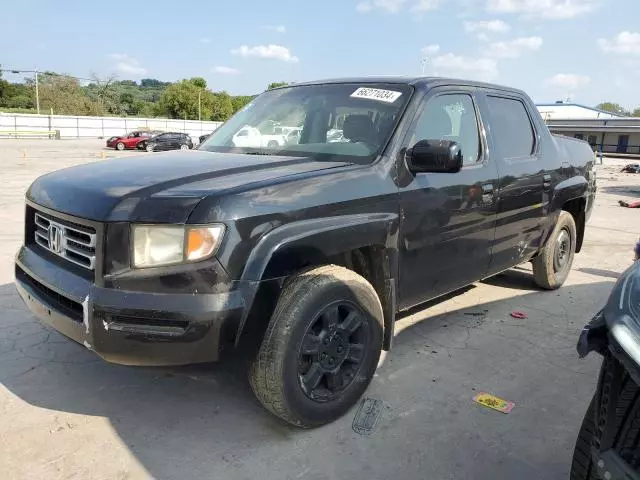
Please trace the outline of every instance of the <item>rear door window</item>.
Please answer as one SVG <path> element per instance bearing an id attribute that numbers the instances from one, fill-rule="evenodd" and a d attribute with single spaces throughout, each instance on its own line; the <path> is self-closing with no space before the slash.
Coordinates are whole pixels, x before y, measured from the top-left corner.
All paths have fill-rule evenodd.
<path id="1" fill-rule="evenodd" d="M 529 115 L 523 102 L 518 99 L 494 96 L 486 96 L 490 114 L 490 126 L 496 150 L 504 159 L 527 157 L 531 156 L 535 149 L 535 133 Z"/>

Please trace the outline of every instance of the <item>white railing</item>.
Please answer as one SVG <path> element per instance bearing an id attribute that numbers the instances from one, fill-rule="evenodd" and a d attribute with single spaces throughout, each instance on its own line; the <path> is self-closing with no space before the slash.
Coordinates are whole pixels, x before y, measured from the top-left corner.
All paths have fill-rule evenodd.
<path id="1" fill-rule="evenodd" d="M 0 137 L 10 136 L 12 132 L 34 132 L 34 136 L 38 136 L 40 132 L 60 131 L 60 138 L 106 138 L 142 128 L 156 130 L 187 133 L 196 139 L 201 135 L 209 133 L 218 128 L 223 122 L 153 118 L 136 118 L 75 116 L 2 113 L 0 110 Z"/>

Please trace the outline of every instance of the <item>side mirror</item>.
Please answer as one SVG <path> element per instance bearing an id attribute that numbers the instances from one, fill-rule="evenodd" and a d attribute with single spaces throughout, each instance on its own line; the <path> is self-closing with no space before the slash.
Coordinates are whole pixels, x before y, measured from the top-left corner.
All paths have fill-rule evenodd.
<path id="1" fill-rule="evenodd" d="M 436 173 L 455 173 L 461 170 L 463 163 L 462 151 L 456 142 L 444 140 L 421 140 L 415 144 L 415 146 L 407 152 L 408 165 L 410 170 L 415 173 L 419 172 Z"/>

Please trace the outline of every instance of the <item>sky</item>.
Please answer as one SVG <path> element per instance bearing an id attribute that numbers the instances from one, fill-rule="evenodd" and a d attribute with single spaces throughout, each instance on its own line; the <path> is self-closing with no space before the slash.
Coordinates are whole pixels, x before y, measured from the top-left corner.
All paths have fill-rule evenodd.
<path id="1" fill-rule="evenodd" d="M 25 0 L 4 3 L 0 13 L 0 60 L 1 68 L 51 70 L 80 77 L 117 75 L 117 79 L 155 78 L 166 82 L 202 75 L 212 90 L 225 90 L 234 95 L 259 93 L 272 81 L 292 82 L 361 75 L 435 75 L 482 80 L 523 89 L 539 104 L 567 99 L 590 106 L 609 100 L 633 109 L 640 105 L 640 0 L 365 0 L 193 1 L 183 3 L 165 0 L 144 3 L 116 0 L 110 2 Z M 4 74 L 7 79 L 18 81 L 20 76 Z"/>

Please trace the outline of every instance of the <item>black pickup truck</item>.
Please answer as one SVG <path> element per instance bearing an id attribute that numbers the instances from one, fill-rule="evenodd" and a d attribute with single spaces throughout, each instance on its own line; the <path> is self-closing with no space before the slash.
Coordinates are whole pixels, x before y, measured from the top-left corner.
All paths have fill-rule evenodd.
<path id="1" fill-rule="evenodd" d="M 108 160 L 56 171 L 36 179 L 26 194 L 25 240 L 15 259 L 16 286 L 26 304 L 46 323 L 111 362 L 132 365 L 164 365 L 214 361 L 233 347 L 255 347 L 249 375 L 253 390 L 266 408 L 286 421 L 302 427 L 318 426 L 338 418 L 358 401 L 374 375 L 381 351 L 391 349 L 397 313 L 531 260 L 536 284 L 545 289 L 561 287 L 580 248 L 595 195 L 594 155 L 587 142 L 552 136 L 529 98 L 521 91 L 494 85 L 438 78 L 392 78 L 348 79 L 306 83 L 264 92 L 214 132 L 197 150 Z M 266 147 L 263 138 L 275 124 L 300 131 L 295 141 Z M 254 139 L 240 137 L 258 129 Z"/>

